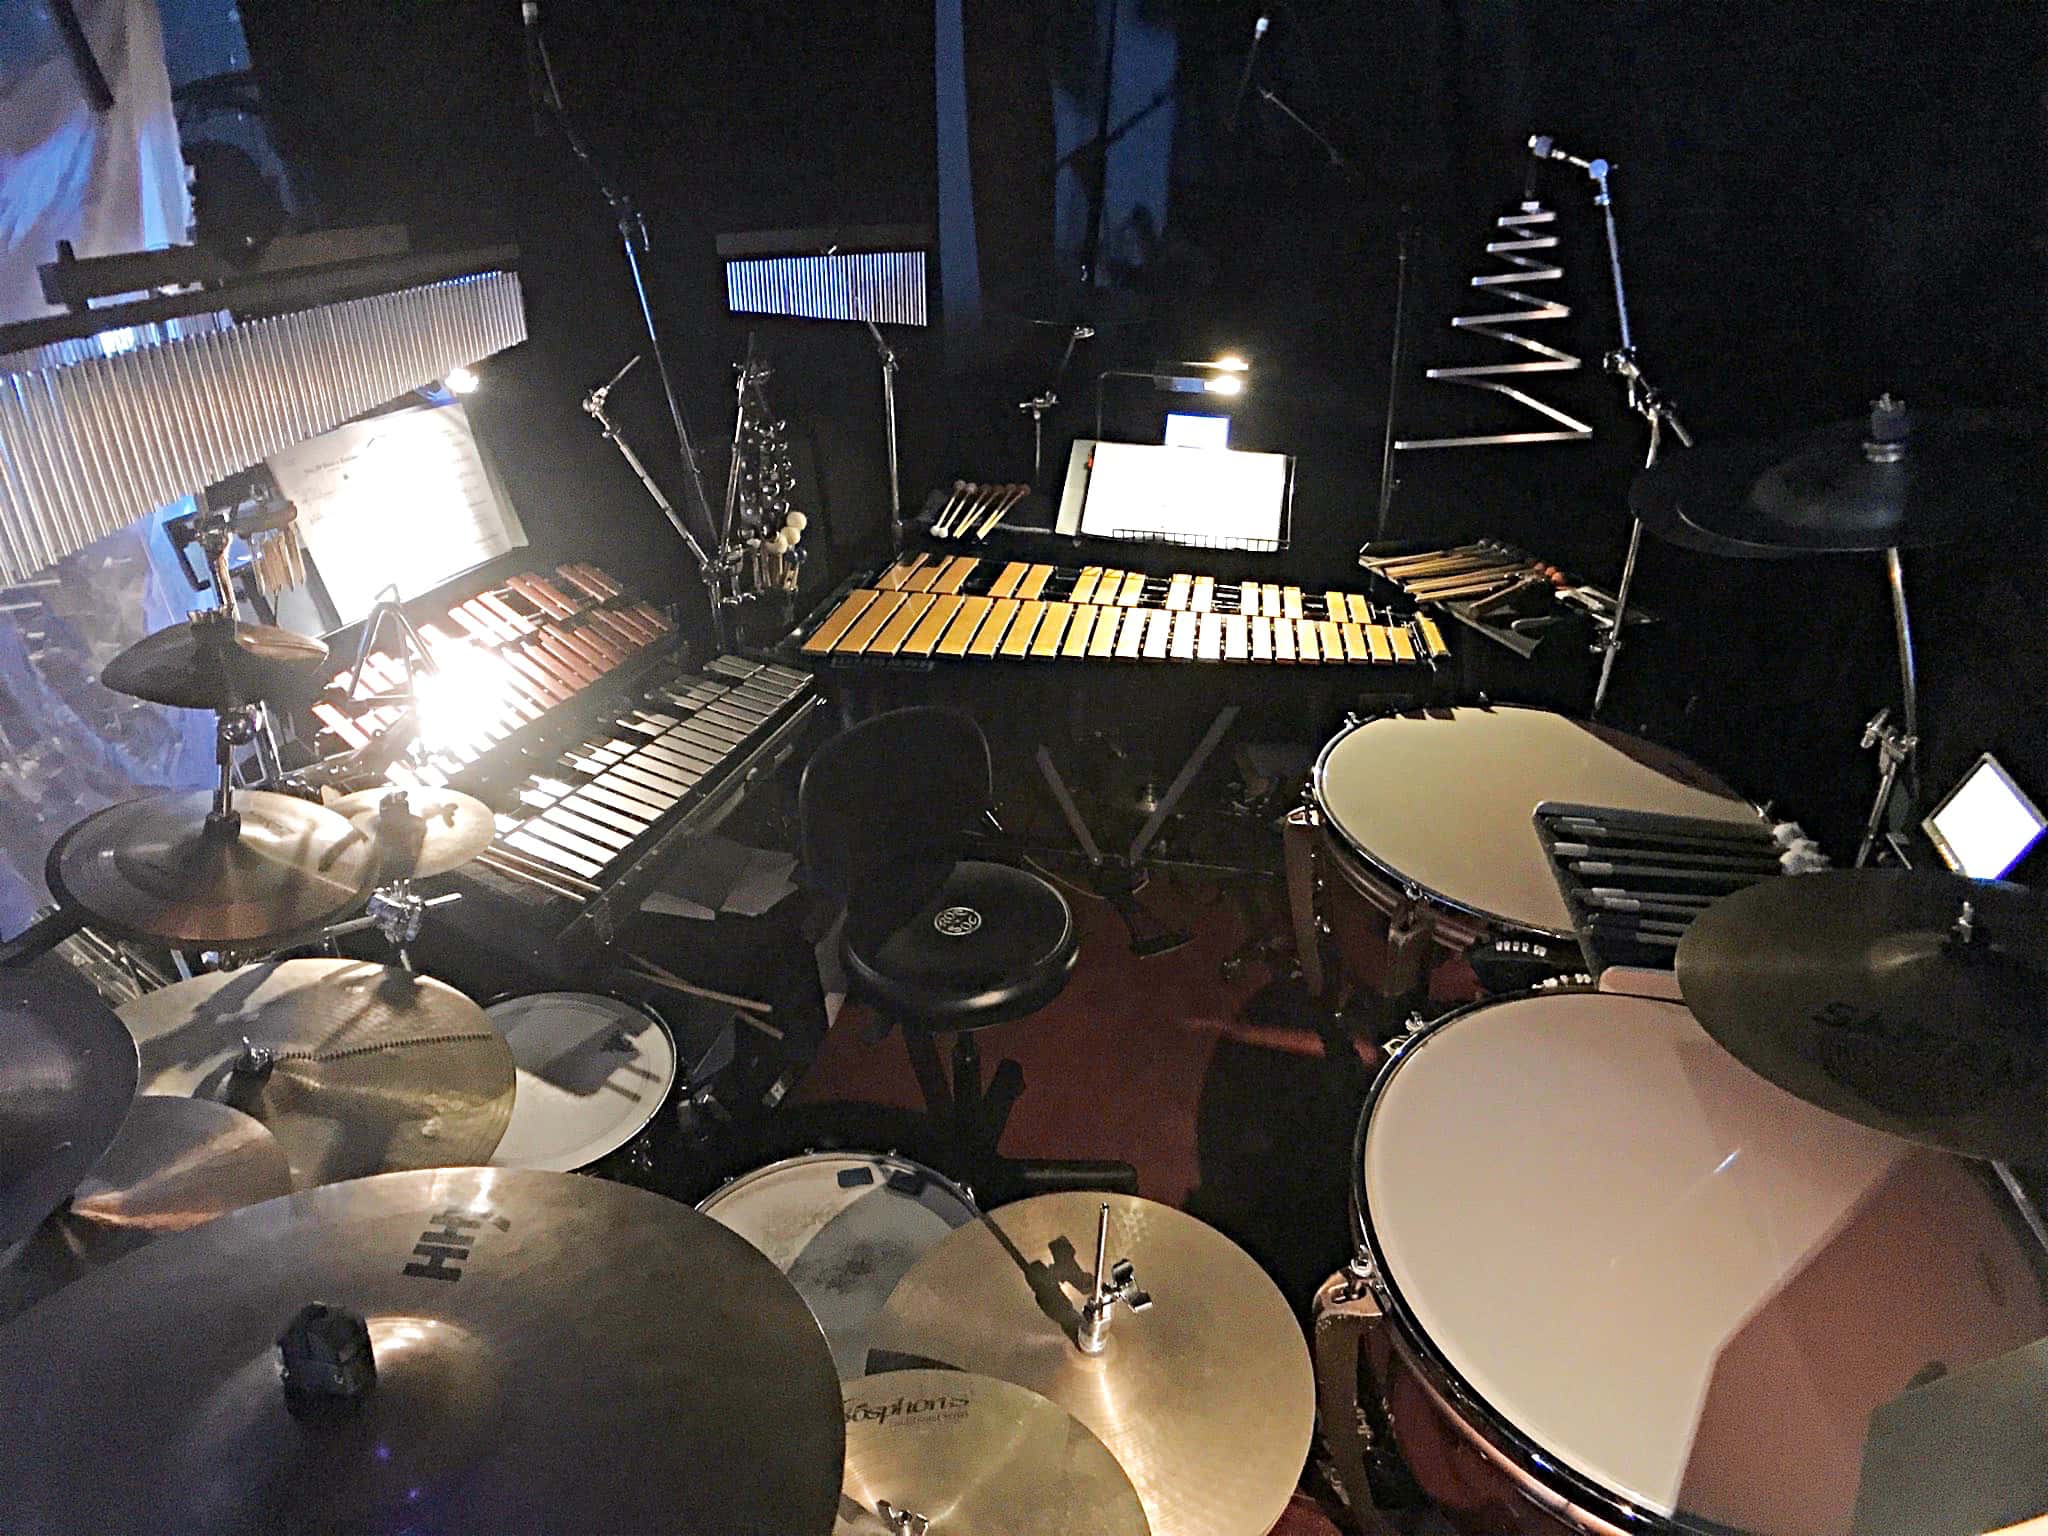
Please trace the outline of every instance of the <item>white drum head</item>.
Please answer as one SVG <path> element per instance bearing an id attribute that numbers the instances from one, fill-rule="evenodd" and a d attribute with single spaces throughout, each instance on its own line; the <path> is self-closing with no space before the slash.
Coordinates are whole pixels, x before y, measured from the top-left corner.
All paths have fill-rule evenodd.
<path id="1" fill-rule="evenodd" d="M 510 1122 L 492 1160 L 493 1165 L 569 1172 L 588 1167 L 631 1141 L 659 1111 L 676 1079 L 676 1049 L 666 1029 L 648 1014 L 623 1001 L 596 993 L 545 992 L 504 999 L 484 1011 L 510 1046 L 516 1067 L 515 1097 Z"/>
<path id="2" fill-rule="evenodd" d="M 1360 1199 L 1385 1276 L 1422 1340 L 1519 1435 L 1549 1457 L 1636 1506 L 1776 1536 L 1839 1536 L 1849 1528 L 1868 1416 L 1935 1361 L 1953 1371 L 2043 1333 L 2042 1291 L 2024 1251 L 1982 1186 L 1960 1161 L 1826 1114 L 1755 1076 L 1711 1040 L 1681 1005 L 1616 995 L 1561 994 L 1507 1000 L 1460 1015 L 1416 1044 L 1383 1081 L 1366 1118 Z"/>
<path id="3" fill-rule="evenodd" d="M 1573 921 L 1532 823 L 1536 807 L 1548 801 L 1579 803 L 1759 825 L 1764 821 L 1750 805 L 1713 786 L 1696 764 L 1644 742 L 1537 709 L 1500 706 L 1385 716 L 1357 725 L 1327 746 L 1315 772 L 1315 799 L 1334 832 L 1397 882 L 1415 884 L 1427 895 L 1510 926 L 1568 938 Z"/>
<path id="4" fill-rule="evenodd" d="M 697 1208 L 748 1240 L 788 1276 L 823 1328 L 843 1381 L 866 1374 L 871 1324 L 902 1277 L 944 1236 L 979 1215 L 963 1191 L 930 1169 L 904 1158 L 857 1152 L 831 1152 L 792 1158 L 743 1176 L 708 1196 Z"/>

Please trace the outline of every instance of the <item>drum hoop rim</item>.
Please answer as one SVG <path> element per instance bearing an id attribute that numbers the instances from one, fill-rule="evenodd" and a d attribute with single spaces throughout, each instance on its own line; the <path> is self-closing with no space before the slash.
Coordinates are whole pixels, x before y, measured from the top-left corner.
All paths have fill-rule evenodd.
<path id="1" fill-rule="evenodd" d="M 593 997 L 619 1004 L 657 1027 L 670 1044 L 671 1076 L 647 1113 L 641 1117 L 611 1147 L 569 1172 L 583 1172 L 615 1155 L 641 1137 L 660 1115 L 674 1093 L 678 1083 L 687 1081 L 674 1028 L 648 1005 L 623 994 L 587 988 L 542 987 L 528 990 L 515 989 L 492 995 L 488 1001 L 479 1005 L 489 1018 L 490 1008 L 518 999 L 544 996 Z M 518 1108 L 515 1093 L 514 1114 Z"/>
<path id="2" fill-rule="evenodd" d="M 899 1153 L 865 1148 L 819 1148 L 788 1156 L 732 1176 L 699 1200 L 693 1208 L 708 1216 L 710 1206 L 744 1186 L 799 1165 L 833 1157 L 857 1157 L 898 1164 L 921 1174 L 957 1199 L 969 1213 L 969 1221 L 979 1219 L 984 1213 L 965 1188 L 938 1170 Z"/>
<path id="3" fill-rule="evenodd" d="M 1395 869 L 1362 845 L 1332 814 L 1324 788 L 1330 756 L 1343 741 L 1368 726 L 1389 719 L 1427 716 L 1433 712 L 1429 707 L 1385 710 L 1369 715 L 1340 730 L 1320 749 L 1310 772 L 1310 794 L 1324 830 L 1332 836 L 1339 850 L 1356 858 L 1403 892 L 1413 892 L 1432 905 L 1479 920 L 1498 932 L 1532 934 L 1545 939 L 1576 944 L 1579 935 L 1570 927 L 1554 929 L 1483 909 L 1450 897 Z M 1511 711 L 1554 716 L 1580 726 L 1611 730 L 1595 721 L 1561 711 L 1514 703 L 1489 703 L 1481 705 L 1451 705 L 1446 710 L 1464 708 L 1489 713 Z M 1763 807 L 1729 787 L 1733 798 L 1762 817 Z M 1625 732 L 1613 732 L 1655 746 L 1660 745 Z M 1690 763 L 1693 759 L 1675 749 L 1664 748 Z"/>
<path id="4" fill-rule="evenodd" d="M 1648 1533 L 1696 1533 L 1700 1536 L 1754 1536 L 1736 1527 L 1708 1523 L 1676 1513 L 1662 1514 L 1630 1502 L 1622 1494 L 1568 1464 L 1562 1455 L 1542 1447 L 1470 1384 L 1416 1318 L 1393 1275 L 1372 1223 L 1364 1187 L 1365 1143 L 1372 1117 L 1395 1074 L 1436 1034 L 1469 1015 L 1507 1003 L 1569 995 L 1606 997 L 1625 996 L 1581 988 L 1566 991 L 1529 989 L 1486 998 L 1453 1009 L 1411 1036 L 1379 1069 L 1367 1091 L 1354 1136 L 1351 1165 L 1351 1221 L 1354 1244 L 1370 1269 L 1372 1290 L 1379 1301 L 1394 1342 L 1439 1398 L 1456 1411 L 1463 1425 L 1520 1470 L 1561 1497 L 1626 1530 Z M 1682 1008 L 1683 1003 L 1631 997 L 1634 1002 L 1654 1002 Z"/>

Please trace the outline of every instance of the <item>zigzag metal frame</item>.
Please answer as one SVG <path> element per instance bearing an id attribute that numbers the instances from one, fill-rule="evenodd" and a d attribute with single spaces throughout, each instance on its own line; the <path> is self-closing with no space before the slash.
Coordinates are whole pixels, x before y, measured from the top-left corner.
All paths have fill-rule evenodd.
<path id="1" fill-rule="evenodd" d="M 1522 349 L 1540 360 L 1428 369 L 1424 378 L 1497 393 L 1558 424 L 1558 430 L 1397 440 L 1396 450 L 1527 444 L 1590 439 L 1592 427 L 1510 384 L 1499 381 L 1499 376 L 1576 371 L 1583 365 L 1580 358 L 1507 329 L 1508 325 L 1568 318 L 1570 306 L 1523 292 L 1519 285 L 1562 280 L 1562 266 L 1527 253 L 1552 250 L 1560 243 L 1556 235 L 1531 233 L 1536 227 L 1553 223 L 1557 215 L 1534 202 L 1524 202 L 1519 212 L 1500 216 L 1496 225 L 1514 238 L 1490 241 L 1484 249 L 1514 270 L 1474 276 L 1472 286 L 1524 306 L 1519 309 L 1452 318 L 1450 326 Z"/>

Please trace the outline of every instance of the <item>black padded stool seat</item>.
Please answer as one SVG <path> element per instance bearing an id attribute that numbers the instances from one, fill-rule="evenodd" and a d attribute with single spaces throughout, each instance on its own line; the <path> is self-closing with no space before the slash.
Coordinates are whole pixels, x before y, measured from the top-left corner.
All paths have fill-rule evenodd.
<path id="1" fill-rule="evenodd" d="M 1058 890 L 1030 871 L 984 861 L 964 860 L 954 865 L 939 888 L 909 919 L 880 935 L 858 936 L 850 922 L 843 948 L 844 963 L 860 994 L 899 1021 L 933 1031 L 975 1030 L 1033 1014 L 1060 993 L 1076 964 L 1079 946 L 1071 911 Z"/>

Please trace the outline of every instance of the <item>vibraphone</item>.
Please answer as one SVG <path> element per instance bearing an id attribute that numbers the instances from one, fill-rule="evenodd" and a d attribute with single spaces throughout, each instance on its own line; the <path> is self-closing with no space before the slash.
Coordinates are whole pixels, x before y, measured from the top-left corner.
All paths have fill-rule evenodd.
<path id="1" fill-rule="evenodd" d="M 1076 569 L 965 556 L 921 555 L 905 558 L 847 593 L 801 643 L 801 654 L 836 662 L 866 659 L 958 660 L 991 659 L 1374 665 L 1432 664 L 1450 652 L 1433 619 L 1397 619 L 1356 592 L 1316 591 L 1274 583 L 1228 583 L 1193 573 L 1157 575 L 1093 565 Z"/>

